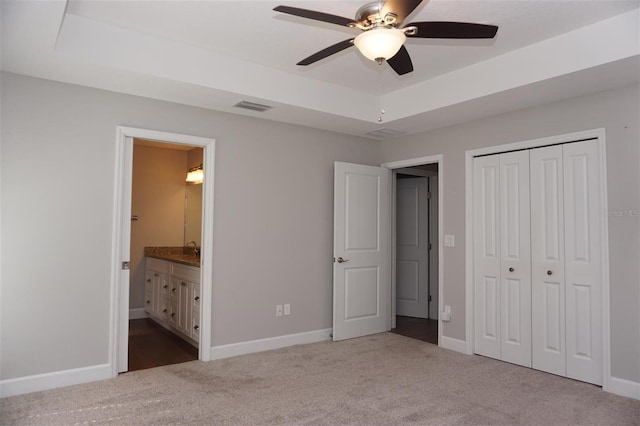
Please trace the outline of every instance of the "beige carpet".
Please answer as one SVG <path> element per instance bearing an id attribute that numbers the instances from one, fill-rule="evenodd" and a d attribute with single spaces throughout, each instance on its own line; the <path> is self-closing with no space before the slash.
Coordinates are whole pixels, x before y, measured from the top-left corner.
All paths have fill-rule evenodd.
<path id="1" fill-rule="evenodd" d="M 433 345 L 390 333 L 336 343 L 324 342 L 205 363 L 197 361 L 124 374 L 115 379 L 8 398 L 0 400 L 0 424 L 67 425 L 103 424 L 132 425 L 196 424 L 202 425 L 341 424 L 383 425 L 404 424 L 551 424 L 640 425 L 640 401 L 605 393 L 599 387 L 477 356 L 469 356 L 445 350 Z"/>

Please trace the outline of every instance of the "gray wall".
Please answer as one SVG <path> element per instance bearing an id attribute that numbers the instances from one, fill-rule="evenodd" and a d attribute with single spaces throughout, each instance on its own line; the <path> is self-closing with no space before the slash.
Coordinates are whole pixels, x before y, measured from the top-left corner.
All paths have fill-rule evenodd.
<path id="1" fill-rule="evenodd" d="M 455 235 L 456 247 L 444 248 L 444 303 L 452 306 L 452 321 L 443 327 L 444 336 L 465 340 L 465 154 L 466 150 L 604 127 L 606 131 L 607 153 L 608 206 L 610 210 L 639 212 L 640 208 L 640 134 L 638 126 L 640 93 L 637 85 L 501 115 L 442 129 L 381 143 L 381 156 L 383 161 L 392 161 L 438 154 L 444 154 L 444 226 L 444 233 Z M 637 214 L 609 218 L 612 376 L 638 382 L 640 378 L 640 283 L 638 267 L 640 256 L 640 219 Z"/>
<path id="2" fill-rule="evenodd" d="M 371 164 L 379 163 L 377 142 L 295 126 L 4 73 L 1 80 L 2 106 L 1 179 L 2 227 L 0 380 L 107 363 L 108 359 L 110 267 L 114 185 L 116 126 L 121 125 L 216 138 L 214 252 L 212 343 L 218 345 L 332 327 L 332 218 L 333 164 L 335 160 Z M 292 316 L 275 318 L 275 304 L 291 303 Z"/>
<path id="3" fill-rule="evenodd" d="M 108 358 L 109 296 L 115 162 L 115 127 L 121 125 L 216 138 L 213 319 L 212 342 L 218 345 L 331 327 L 333 161 L 343 161 L 368 164 L 444 153 L 444 232 L 456 235 L 456 247 L 445 249 L 445 303 L 452 306 L 454 320 L 445 326 L 444 335 L 464 340 L 464 150 L 596 128 L 607 128 L 609 209 L 614 210 L 640 209 L 638 104 L 639 88 L 635 86 L 534 108 L 382 143 L 306 128 L 237 116 L 186 106 L 3 73 L 1 83 L 1 167 L 2 243 L 0 326 L 0 380 L 106 363 Z M 610 217 L 612 375 L 637 382 L 640 378 L 639 289 L 640 225 L 638 216 Z M 275 318 L 275 304 L 292 304 L 292 316 Z"/>

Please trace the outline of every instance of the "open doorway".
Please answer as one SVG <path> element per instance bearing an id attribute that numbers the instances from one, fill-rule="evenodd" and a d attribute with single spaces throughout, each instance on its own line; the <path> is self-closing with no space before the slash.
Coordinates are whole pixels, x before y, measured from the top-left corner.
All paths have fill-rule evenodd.
<path id="1" fill-rule="evenodd" d="M 392 332 L 438 345 L 438 308 L 439 304 L 438 265 L 439 250 L 438 235 L 438 163 L 432 163 L 398 169 L 394 170 L 395 201 L 395 325 Z"/>
<path id="2" fill-rule="evenodd" d="M 183 289 L 181 284 L 186 283 L 180 276 L 179 282 L 172 277 L 181 269 L 188 274 L 199 275 L 202 227 L 202 178 L 194 177 L 197 171 L 203 172 L 203 147 L 152 141 L 135 138 L 133 144 L 131 211 L 129 325 L 128 371 L 132 371 L 190 361 L 198 359 L 198 336 L 193 327 L 199 327 L 199 318 L 195 318 L 197 301 L 191 299 L 199 296 L 200 279 L 194 279 L 188 282 L 188 287 Z"/>
<path id="3" fill-rule="evenodd" d="M 129 370 L 129 323 L 131 318 L 148 313 L 146 308 L 130 310 L 131 252 L 132 225 L 137 214 L 138 222 L 143 218 L 137 213 L 132 212 L 133 161 L 134 139 L 202 148 L 202 203 L 201 254 L 198 267 L 178 262 L 168 262 L 145 254 L 145 289 L 142 294 L 146 294 L 146 285 L 169 291 L 177 297 L 179 309 L 165 330 L 174 328 L 198 342 L 198 360 L 210 361 L 211 338 L 212 280 L 213 216 L 215 150 L 215 140 L 210 138 L 118 126 L 116 141 L 116 172 L 114 206 L 115 214 L 113 240 L 111 303 L 110 355 L 109 360 L 113 377 Z M 162 304 L 167 300 L 160 291 L 152 292 L 151 299 L 144 298 L 145 308 L 148 300 L 158 316 L 158 312 L 171 313 L 169 309 L 172 305 Z M 186 172 L 183 168 L 180 173 L 179 203 L 182 210 L 185 191 Z M 154 273 L 148 274 L 147 262 L 151 264 Z M 184 230 L 180 229 L 181 240 L 178 244 L 183 245 Z M 191 244 L 188 250 L 195 249 Z"/>

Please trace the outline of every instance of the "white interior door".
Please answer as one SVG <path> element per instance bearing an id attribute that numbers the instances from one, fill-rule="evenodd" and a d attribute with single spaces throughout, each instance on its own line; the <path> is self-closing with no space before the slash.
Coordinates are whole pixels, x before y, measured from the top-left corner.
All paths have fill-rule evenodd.
<path id="1" fill-rule="evenodd" d="M 566 329 L 567 375 L 568 377 L 600 385 L 602 381 L 602 303 L 602 270 L 601 259 L 602 241 L 601 228 L 602 214 L 599 207 L 601 203 L 600 176 L 597 140 L 586 141 L 563 145 L 564 181 L 565 204 L 564 213 L 565 235 Z"/>
<path id="2" fill-rule="evenodd" d="M 391 170 L 384 168 L 336 162 L 334 172 L 334 272 L 333 295 L 333 338 L 335 341 L 388 331 L 391 269 L 390 240 L 391 221 L 390 216 L 390 192 Z"/>
<path id="3" fill-rule="evenodd" d="M 420 318 L 428 318 L 429 298 L 429 261 L 428 206 L 429 177 L 397 179 L 396 190 L 396 315 Z"/>
<path id="4" fill-rule="evenodd" d="M 501 359 L 508 362 L 531 367 L 531 294 L 530 241 L 530 205 L 529 182 L 529 151 L 519 151 L 499 155 L 500 174 L 499 178 L 500 232 L 500 258 L 501 278 L 500 289 Z"/>
<path id="5" fill-rule="evenodd" d="M 533 207 L 531 214 L 532 266 L 532 344 L 532 366 L 537 369 L 560 375 L 566 375 L 565 318 L 564 223 L 564 198 L 563 175 L 562 146 L 551 146 L 531 150 L 530 156 L 531 166 L 531 203 Z"/>
<path id="6" fill-rule="evenodd" d="M 501 279 L 499 223 L 500 219 L 499 190 L 499 159 L 497 155 L 474 158 L 474 193 L 473 197 L 474 215 L 473 221 L 474 267 L 474 351 L 478 354 L 500 359 L 500 341 L 501 337 L 500 316 L 500 283 Z"/>

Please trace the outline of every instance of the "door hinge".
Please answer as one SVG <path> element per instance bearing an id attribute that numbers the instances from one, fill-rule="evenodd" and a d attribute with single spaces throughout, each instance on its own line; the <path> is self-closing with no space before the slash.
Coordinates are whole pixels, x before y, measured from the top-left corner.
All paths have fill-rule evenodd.
<path id="1" fill-rule="evenodd" d="M 432 195 L 431 192 L 427 192 L 427 199 L 431 199 Z"/>
<path id="2" fill-rule="evenodd" d="M 428 250 L 432 250 L 432 245 L 430 242 L 428 245 Z"/>
<path id="3" fill-rule="evenodd" d="M 428 298 L 428 302 L 431 302 L 432 300 L 432 295 L 429 295 Z"/>
<path id="4" fill-rule="evenodd" d="M 123 261 L 122 264 L 122 270 L 129 270 L 130 268 L 130 262 L 128 261 Z"/>

